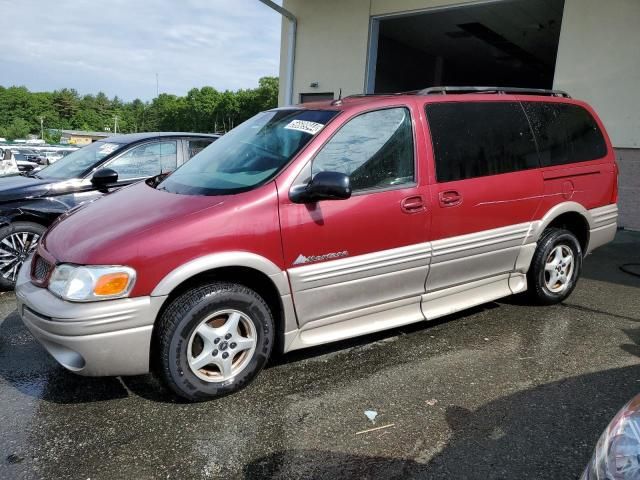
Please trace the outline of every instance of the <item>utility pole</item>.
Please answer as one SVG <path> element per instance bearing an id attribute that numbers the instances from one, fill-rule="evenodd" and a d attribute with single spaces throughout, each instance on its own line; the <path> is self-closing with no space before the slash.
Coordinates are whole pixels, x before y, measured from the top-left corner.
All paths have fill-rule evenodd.
<path id="1" fill-rule="evenodd" d="M 118 126 L 117 124 L 118 120 L 118 116 L 116 115 L 114 115 L 114 134 L 118 133 L 117 132 L 117 128 Z"/>
<path id="2" fill-rule="evenodd" d="M 44 136 L 43 123 L 44 118 L 45 117 L 41 116 L 38 118 L 40 119 L 41 129 L 41 139 L 44 140 Z"/>
<path id="3" fill-rule="evenodd" d="M 157 72 L 156 74 L 156 97 L 160 96 L 159 95 L 159 76 Z"/>

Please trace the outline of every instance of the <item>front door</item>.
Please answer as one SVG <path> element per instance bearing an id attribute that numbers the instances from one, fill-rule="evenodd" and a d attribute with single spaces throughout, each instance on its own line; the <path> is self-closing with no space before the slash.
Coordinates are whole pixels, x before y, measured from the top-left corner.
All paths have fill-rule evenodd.
<path id="1" fill-rule="evenodd" d="M 310 204 L 295 204 L 290 201 L 287 190 L 280 192 L 280 210 L 284 257 L 288 270 L 299 324 L 310 328 L 372 315 L 381 312 L 389 312 L 388 319 L 402 312 L 408 322 L 421 319 L 420 298 L 424 291 L 430 253 L 428 239 L 429 224 L 428 187 L 425 182 L 419 182 L 420 171 L 410 107 L 401 106 L 362 113 L 350 119 L 328 140 L 298 177 L 294 184 L 306 183 L 320 171 L 334 171 L 349 174 L 353 191 L 352 197 L 346 200 L 322 201 Z"/>

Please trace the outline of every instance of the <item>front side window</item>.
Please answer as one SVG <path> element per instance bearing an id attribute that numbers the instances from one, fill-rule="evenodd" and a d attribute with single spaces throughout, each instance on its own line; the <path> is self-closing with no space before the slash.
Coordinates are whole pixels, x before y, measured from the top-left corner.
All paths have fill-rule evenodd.
<path id="1" fill-rule="evenodd" d="M 414 149 L 411 115 L 407 108 L 401 107 L 375 111 L 362 114 L 347 122 L 323 147 L 314 160 L 312 166 L 312 176 L 322 171 L 331 171 L 343 173 L 350 176 L 353 191 L 383 188 L 414 183 L 415 172 Z"/>
<path id="2" fill-rule="evenodd" d="M 249 190 L 263 184 L 273 178 L 317 135 L 328 122 L 340 112 L 328 110 L 284 109 L 263 112 L 246 121 L 223 136 L 183 165 L 158 185 L 156 188 L 174 193 L 192 195 L 219 195 L 236 193 Z"/>
<path id="3" fill-rule="evenodd" d="M 95 142 L 68 154 L 49 166 L 37 172 L 37 176 L 48 179 L 65 180 L 76 178 L 80 178 L 83 173 L 92 168 L 103 159 L 123 148 L 124 144 L 113 143 L 106 140 Z"/>
<path id="4" fill-rule="evenodd" d="M 523 102 L 523 106 L 530 120 L 540 151 L 540 159 L 543 166 L 550 166 L 594 160 L 604 157 L 607 153 L 607 147 L 603 135 L 593 117 L 583 108 L 577 105 L 558 103 L 532 102 Z"/>
<path id="5" fill-rule="evenodd" d="M 540 167 L 535 142 L 526 117 L 520 104 L 516 102 L 448 102 L 428 104 L 426 109 L 435 157 L 436 174 L 438 182 L 446 182 L 500 174 Z"/>
<path id="6" fill-rule="evenodd" d="M 113 169 L 118 173 L 118 180 L 126 180 L 149 177 L 175 170 L 177 166 L 177 155 L 176 140 L 170 140 L 143 144 L 133 148 L 121 156 L 109 163 L 106 167 Z"/>

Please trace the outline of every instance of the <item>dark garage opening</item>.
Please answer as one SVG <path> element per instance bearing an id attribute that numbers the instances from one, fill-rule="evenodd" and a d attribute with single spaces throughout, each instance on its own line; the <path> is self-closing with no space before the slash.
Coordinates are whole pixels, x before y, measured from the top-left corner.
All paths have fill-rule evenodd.
<path id="1" fill-rule="evenodd" d="M 432 86 L 467 86 L 471 85 L 552 88 L 564 5 L 564 0 L 506 0 L 476 5 L 456 7 L 397 17 L 379 19 L 378 41 L 372 38 L 378 54 L 373 53 L 375 60 L 375 72 L 369 71 L 370 77 L 375 77 L 375 84 L 369 86 L 369 91 L 384 93 L 415 90 Z"/>

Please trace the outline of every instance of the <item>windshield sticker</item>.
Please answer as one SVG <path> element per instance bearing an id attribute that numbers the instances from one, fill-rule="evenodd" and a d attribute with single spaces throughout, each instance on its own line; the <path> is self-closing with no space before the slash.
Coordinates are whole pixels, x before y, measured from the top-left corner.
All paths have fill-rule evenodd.
<path id="1" fill-rule="evenodd" d="M 99 153 L 107 155 L 108 154 L 112 153 L 118 146 L 118 144 L 109 143 L 105 143 L 100 147 L 99 152 Z"/>
<path id="2" fill-rule="evenodd" d="M 310 121 L 302 120 L 294 120 L 284 127 L 286 129 L 301 131 L 309 134 L 314 135 L 320 131 L 325 125 L 319 123 Z"/>

